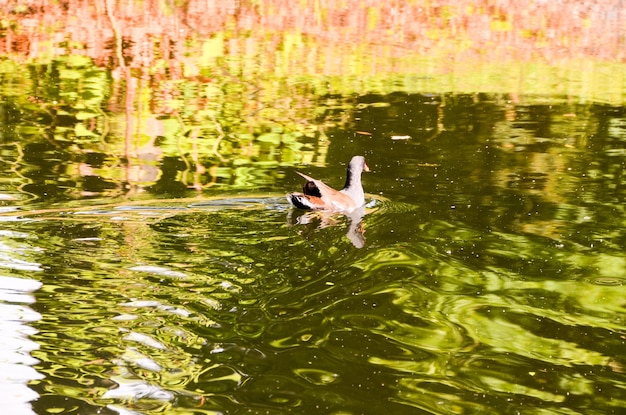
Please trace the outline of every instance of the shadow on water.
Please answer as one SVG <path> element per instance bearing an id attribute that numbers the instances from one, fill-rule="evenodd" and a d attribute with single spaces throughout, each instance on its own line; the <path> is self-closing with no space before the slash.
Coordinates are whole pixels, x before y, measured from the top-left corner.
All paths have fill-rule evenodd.
<path id="1" fill-rule="evenodd" d="M 548 242 L 542 237 L 490 229 L 439 215 L 431 217 L 430 208 L 368 196 L 369 210 L 362 218 L 318 217 L 291 210 L 282 197 L 219 198 L 201 201 L 148 203 L 2 215 L 4 228 L 19 227 L 21 238 L 29 238 L 38 249 L 24 253 L 24 260 L 39 264 L 35 272 L 43 283 L 31 308 L 43 317 L 30 323 L 38 332 L 29 334 L 40 347 L 29 352 L 38 362 L 33 366 L 44 378 L 30 382 L 39 397 L 32 405 L 37 411 L 52 407 L 116 414 L 166 412 L 171 408 L 201 408 L 223 413 L 237 413 L 244 408 L 251 413 L 459 413 L 511 413 L 520 407 L 579 411 L 591 404 L 609 413 L 624 404 L 618 379 L 626 380 L 621 350 L 626 332 L 624 321 L 613 317 L 624 312 L 623 279 L 596 276 L 594 261 L 583 263 L 579 246 Z M 17 239 L 16 234 L 3 234 L 5 240 Z"/>

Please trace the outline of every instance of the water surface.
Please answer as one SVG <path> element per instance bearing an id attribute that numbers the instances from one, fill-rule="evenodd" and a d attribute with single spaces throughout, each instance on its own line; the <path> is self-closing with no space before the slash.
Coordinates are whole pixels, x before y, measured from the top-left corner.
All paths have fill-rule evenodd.
<path id="1" fill-rule="evenodd" d="M 353 7 L 333 5 L 286 7 L 279 2 L 199 5 L 192 0 L 184 5 L 117 2 L 107 10 L 71 1 L 72 19 L 61 3 L 42 8 L 12 5 L 4 12 L 0 96 L 0 357 L 0 396 L 11 414 L 489 414 L 619 414 L 625 406 L 626 276 L 624 186 L 626 127 L 622 10 L 613 4 L 576 2 L 565 7 L 537 3 L 522 9 L 501 3 Z M 290 208 L 284 195 L 303 186 L 298 170 L 340 188 L 350 157 L 364 154 L 372 171 L 363 175 L 367 205 L 354 216 L 309 214 Z M 213 19 L 199 19 L 199 6 L 210 7 Z"/>

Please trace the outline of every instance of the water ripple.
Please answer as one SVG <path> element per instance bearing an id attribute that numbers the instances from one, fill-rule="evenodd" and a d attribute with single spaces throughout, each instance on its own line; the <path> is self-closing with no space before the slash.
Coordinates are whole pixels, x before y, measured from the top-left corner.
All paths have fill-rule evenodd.
<path id="1" fill-rule="evenodd" d="M 253 198 L 232 198 L 151 209 L 149 204 L 123 209 L 81 209 L 80 215 L 38 214 L 38 218 L 4 234 L 11 243 L 28 241 L 36 247 L 15 258 L 38 264 L 43 282 L 35 294 L 5 291 L 0 299 L 28 304 L 44 318 L 35 321 L 38 332 L 27 333 L 37 341 L 35 369 L 46 376 L 35 388 L 46 400 L 45 393 L 89 397 L 92 406 L 133 403 L 142 413 L 159 413 L 174 405 L 234 413 L 243 406 L 251 411 L 356 412 L 365 405 L 375 413 L 385 410 L 406 413 L 413 411 L 495 413 L 493 408 L 515 409 L 525 405 L 555 409 L 559 405 L 570 405 L 570 398 L 602 400 L 589 392 L 601 387 L 618 396 L 616 382 L 626 363 L 621 357 L 626 311 L 619 279 L 620 262 L 606 253 L 578 257 L 578 246 L 561 244 L 535 237 L 469 226 L 461 221 L 432 220 L 420 207 L 379 200 L 361 220 L 365 244 L 358 250 L 346 235 L 349 225 L 343 217 L 325 227 L 290 224 L 284 200 Z M 592 271 L 606 258 L 614 276 L 605 271 Z M 128 221 L 110 220 L 123 211 Z M 549 264 L 539 258 L 553 257 Z"/>

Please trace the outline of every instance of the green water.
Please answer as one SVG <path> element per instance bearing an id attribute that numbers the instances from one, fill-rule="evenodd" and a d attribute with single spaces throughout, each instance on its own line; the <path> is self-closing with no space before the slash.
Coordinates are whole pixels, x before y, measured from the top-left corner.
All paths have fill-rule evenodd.
<path id="1" fill-rule="evenodd" d="M 0 393 L 2 413 L 23 415 L 290 414 L 363 415 L 464 414 L 621 414 L 626 406 L 626 185 L 626 123 L 623 7 L 615 2 L 533 3 L 523 9 L 508 1 L 397 3 L 303 2 L 287 7 L 280 1 L 190 2 L 49 2 L 41 7 L 12 2 L 0 11 Z M 371 170 L 363 175 L 367 206 L 351 215 L 312 214 L 292 209 L 284 196 L 303 187 L 297 170 L 339 188 L 345 181 L 346 164 L 353 155 L 364 155 Z"/>
<path id="2" fill-rule="evenodd" d="M 158 172 L 153 186 L 126 186 L 127 197 L 107 194 L 124 190 L 113 180 L 94 173 L 113 160 L 106 152 L 79 153 L 43 138 L 3 146 L 5 202 L 1 214 L 1 306 L 6 309 L 4 359 L 16 375 L 4 381 L 32 413 L 167 414 L 380 414 L 620 413 L 626 403 L 624 358 L 626 258 L 623 173 L 626 124 L 623 107 L 598 104 L 571 104 L 556 96 L 532 97 L 531 104 L 513 103 L 505 96 L 482 94 L 392 94 L 349 98 L 354 110 L 325 109 L 324 120 L 344 118 L 342 127 L 327 127 L 318 143 L 299 135 L 294 141 L 253 139 L 269 151 L 244 163 L 220 163 L 213 184 L 199 192 L 184 183 L 185 162 L 167 156 L 152 165 Z M 342 185 L 347 161 L 354 154 L 364 154 L 372 171 L 363 175 L 368 205 L 362 221 L 337 215 L 307 216 L 290 208 L 283 195 L 302 186 L 296 170 L 313 175 L 336 187 Z M 295 142 L 319 152 L 319 143 L 326 146 L 324 162 L 283 163 L 276 149 Z"/>

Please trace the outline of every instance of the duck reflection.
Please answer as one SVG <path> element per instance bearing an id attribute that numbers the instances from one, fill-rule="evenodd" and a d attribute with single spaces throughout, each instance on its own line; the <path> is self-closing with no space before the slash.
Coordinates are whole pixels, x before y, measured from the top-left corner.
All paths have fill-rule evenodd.
<path id="1" fill-rule="evenodd" d="M 362 220 L 365 214 L 365 205 L 350 212 L 309 211 L 295 210 L 288 211 L 287 222 L 290 226 L 303 225 L 302 229 L 302 234 L 306 237 L 311 234 L 316 230 L 343 224 L 342 216 L 346 218 L 348 222 L 348 230 L 346 235 L 352 244 L 357 248 L 363 248 L 365 245 L 364 229 L 362 224 Z"/>

